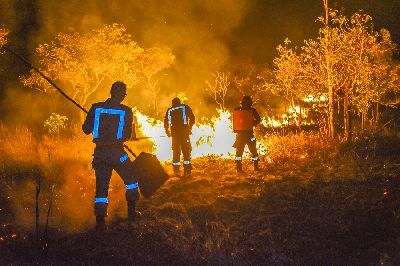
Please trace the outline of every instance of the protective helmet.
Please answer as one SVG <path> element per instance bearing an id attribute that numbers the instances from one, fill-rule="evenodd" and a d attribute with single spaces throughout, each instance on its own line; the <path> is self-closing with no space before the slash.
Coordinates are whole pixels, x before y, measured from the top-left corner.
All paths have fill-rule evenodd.
<path id="1" fill-rule="evenodd" d="M 126 94 L 126 84 L 120 81 L 116 81 L 118 82 L 113 83 L 110 91 L 112 97 L 125 96 Z"/>
<path id="2" fill-rule="evenodd" d="M 243 96 L 243 97 L 240 103 L 242 105 L 240 106 L 247 107 L 251 107 L 253 102 L 252 101 L 251 97 L 249 96 Z"/>
<path id="3" fill-rule="evenodd" d="M 172 106 L 176 106 L 181 104 L 181 100 L 177 97 L 176 97 L 172 99 Z"/>

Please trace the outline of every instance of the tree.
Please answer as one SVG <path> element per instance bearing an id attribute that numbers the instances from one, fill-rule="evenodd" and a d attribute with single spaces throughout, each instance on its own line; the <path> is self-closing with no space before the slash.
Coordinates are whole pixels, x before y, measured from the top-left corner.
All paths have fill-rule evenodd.
<path id="1" fill-rule="evenodd" d="M 145 50 L 139 46 L 127 32 L 123 25 L 116 24 L 111 24 L 85 34 L 75 33 L 71 34 L 59 33 L 52 42 L 40 45 L 36 50 L 39 58 L 40 70 L 53 80 L 60 83 L 66 90 L 68 94 L 73 99 L 83 106 L 87 103 L 88 98 L 93 95 L 97 90 L 103 86 L 107 86 L 114 81 L 119 80 L 123 81 L 130 88 L 143 78 L 143 66 L 146 65 L 148 69 L 155 68 L 157 72 L 167 59 L 159 56 L 152 57 L 158 50 Z M 20 77 L 23 84 L 28 87 L 46 92 L 50 92 L 54 90 L 36 73 L 33 70 L 30 75 Z"/>
<path id="2" fill-rule="evenodd" d="M 214 78 L 214 79 L 212 83 L 207 80 L 206 83 L 208 87 L 206 90 L 208 90 L 212 96 L 214 100 L 219 106 L 219 108 L 224 110 L 225 108 L 225 98 L 227 94 L 229 87 L 230 83 L 231 83 L 229 79 L 230 75 L 230 73 L 218 72 L 212 74 Z"/>
<path id="3" fill-rule="evenodd" d="M 393 85 L 398 79 L 397 68 L 393 61 L 393 57 L 396 47 L 391 40 L 389 32 L 383 29 L 379 32 L 374 31 L 372 17 L 366 14 L 360 13 L 355 13 L 349 18 L 331 11 L 332 25 L 339 29 L 338 43 L 339 45 L 339 63 L 337 71 L 337 78 L 339 82 L 338 93 L 342 97 L 337 100 L 342 102 L 343 110 L 343 136 L 346 141 L 349 137 L 350 123 L 349 124 L 350 111 L 361 113 L 362 129 L 364 129 L 364 123 L 366 115 L 372 104 L 381 101 L 382 96 L 389 90 L 395 89 Z"/>
<path id="4" fill-rule="evenodd" d="M 335 103 L 343 105 L 343 120 L 344 138 L 347 139 L 349 135 L 349 112 L 351 108 L 365 114 L 373 102 L 377 102 L 386 91 L 394 88 L 388 84 L 395 84 L 398 79 L 396 68 L 392 56 L 395 50 L 395 46 L 392 42 L 387 31 L 375 32 L 371 22 L 372 18 L 365 14 L 355 13 L 350 19 L 331 9 L 325 18 L 321 17 L 318 20 L 324 24 L 319 31 L 319 35 L 316 40 L 306 40 L 300 51 L 296 51 L 286 46 L 289 42 L 285 41 L 285 46 L 278 46 L 279 55 L 274 61 L 276 82 L 275 86 L 279 92 L 286 91 L 286 96 L 297 97 L 303 97 L 307 94 L 327 94 L 329 99 L 329 117 L 328 126 L 330 136 L 335 136 L 334 120 L 338 120 L 335 110 Z"/>
<path id="5" fill-rule="evenodd" d="M 354 106 L 354 110 L 361 114 L 362 130 L 364 130 L 368 112 L 375 104 L 377 108 L 381 105 L 391 105 L 384 97 L 389 91 L 398 91 L 399 75 L 399 65 L 394 63 L 393 59 L 393 55 L 396 49 L 396 45 L 391 40 L 390 34 L 387 30 L 383 29 L 379 32 L 374 32 L 372 25 L 365 27 L 364 21 L 366 17 L 359 17 L 357 13 L 351 18 L 352 24 L 359 23 L 363 24 L 353 28 L 349 33 L 350 37 L 357 33 L 362 31 L 363 34 L 358 34 L 359 39 L 353 38 L 358 45 L 355 45 L 354 61 L 359 63 L 357 69 L 353 70 L 358 73 L 359 77 L 350 84 L 354 86 L 344 92 L 349 91 L 350 104 Z M 375 112 L 375 126 L 378 121 L 378 111 Z M 358 65 L 353 64 L 354 68 Z"/>
<path id="6" fill-rule="evenodd" d="M 287 38 L 283 45 L 279 45 L 277 48 L 279 55 L 273 61 L 275 67 L 274 72 L 275 77 L 273 85 L 269 85 L 270 90 L 274 93 L 280 95 L 285 98 L 286 102 L 290 105 L 293 105 L 310 94 L 310 87 L 305 82 L 304 77 L 304 73 L 305 69 L 303 68 L 302 61 L 303 60 L 302 55 L 299 55 L 296 50 L 288 47 L 290 42 Z"/>
<path id="7" fill-rule="evenodd" d="M 253 103 L 263 104 L 265 101 L 264 97 L 265 95 L 263 85 L 264 85 L 263 78 L 267 78 L 265 74 L 269 69 L 265 66 L 261 66 L 254 63 L 248 59 L 241 59 L 237 60 L 234 60 L 228 63 L 226 67 L 229 69 L 232 76 L 232 88 L 236 95 L 243 96 L 247 95 L 252 97 Z"/>
<path id="8" fill-rule="evenodd" d="M 131 35 L 127 34 L 124 27 L 117 24 L 107 25 L 102 29 L 93 31 L 86 34 L 75 33 L 71 34 L 60 33 L 56 36 L 55 40 L 48 44 L 42 44 L 36 50 L 39 56 L 40 70 L 53 80 L 61 83 L 66 89 L 71 98 L 78 102 L 80 105 L 84 106 L 91 95 L 99 89 L 103 82 L 117 80 L 121 79 L 130 86 L 136 83 L 138 79 L 137 72 L 137 60 L 138 56 L 143 50 L 132 39 Z M 20 78 L 24 85 L 36 89 L 46 92 L 50 92 L 53 90 L 36 72 L 32 70 L 29 76 L 22 76 Z"/>
<path id="9" fill-rule="evenodd" d="M 7 42 L 7 35 L 9 34 L 9 30 L 3 26 L 1 26 L 0 29 L 0 47 L 1 49 L 3 45 L 4 46 Z"/>
<path id="10" fill-rule="evenodd" d="M 153 108 L 153 115 L 157 115 L 158 105 L 157 97 L 160 91 L 158 84 L 157 74 L 169 67 L 174 61 L 175 57 L 169 48 L 148 48 L 143 51 L 140 56 L 140 73 L 143 77 L 146 84 L 151 93 Z"/>

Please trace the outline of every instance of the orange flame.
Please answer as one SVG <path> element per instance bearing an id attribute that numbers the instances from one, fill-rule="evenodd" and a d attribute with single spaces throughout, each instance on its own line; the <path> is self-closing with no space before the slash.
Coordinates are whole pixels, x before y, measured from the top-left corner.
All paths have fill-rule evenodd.
<path id="1" fill-rule="evenodd" d="M 218 110 L 218 116 L 212 117 L 210 121 L 195 124 L 192 129 L 192 134 L 190 138 L 192 145 L 192 158 L 196 158 L 210 155 L 214 155 L 223 158 L 233 158 L 235 153 L 234 147 L 232 146 L 235 140 L 235 134 L 232 129 L 231 114 L 229 111 L 223 110 Z M 164 127 L 163 122 L 145 115 L 140 112 L 135 108 L 133 111 L 138 123 L 138 130 L 143 136 L 150 137 L 153 144 L 153 150 L 160 161 L 166 162 L 172 160 L 171 144 L 171 140 L 165 136 Z M 265 146 L 262 142 L 258 141 L 260 155 L 263 155 L 267 152 Z"/>

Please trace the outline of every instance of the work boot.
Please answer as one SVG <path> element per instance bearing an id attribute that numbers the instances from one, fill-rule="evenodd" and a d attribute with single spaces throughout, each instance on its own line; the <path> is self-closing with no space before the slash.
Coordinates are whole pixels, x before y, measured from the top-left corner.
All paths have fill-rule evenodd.
<path id="1" fill-rule="evenodd" d="M 180 174 L 180 167 L 178 166 L 173 166 L 173 172 L 175 176 L 179 176 Z"/>
<path id="2" fill-rule="evenodd" d="M 103 232 L 107 230 L 107 227 L 105 221 L 105 217 L 103 216 L 96 216 L 96 232 Z"/>
<path id="3" fill-rule="evenodd" d="M 243 171 L 241 162 L 239 163 L 238 161 L 236 164 L 236 169 L 238 173 L 243 173 Z"/>
<path id="4" fill-rule="evenodd" d="M 136 211 L 136 201 L 128 201 L 128 221 L 132 222 L 137 221 L 141 214 L 140 213 Z"/>
<path id="5" fill-rule="evenodd" d="M 191 171 L 192 167 L 190 165 L 185 167 L 184 168 L 184 176 L 188 176 L 191 175 Z"/>
<path id="6" fill-rule="evenodd" d="M 253 163 L 253 167 L 254 171 L 260 171 L 259 164 L 258 166 L 258 161 L 254 161 Z"/>

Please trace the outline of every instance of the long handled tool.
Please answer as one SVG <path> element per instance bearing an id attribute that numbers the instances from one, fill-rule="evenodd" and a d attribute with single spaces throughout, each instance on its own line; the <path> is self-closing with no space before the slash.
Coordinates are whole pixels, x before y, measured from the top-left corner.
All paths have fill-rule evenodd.
<path id="1" fill-rule="evenodd" d="M 149 197 L 167 180 L 169 176 L 164 170 L 157 158 L 152 154 L 141 152 L 138 157 L 125 143 L 124 147 L 135 159 L 133 163 L 133 172 L 138 174 L 138 178 L 140 189 L 142 193 L 145 197 Z M 70 97 L 49 78 L 42 72 L 27 60 L 23 57 L 15 52 L 7 46 L 3 46 L 4 49 L 16 57 L 20 60 L 26 65 L 34 70 L 50 84 L 60 93 L 67 99 L 84 112 L 88 114 L 88 111 L 73 99 Z M 151 138 L 152 137 L 140 137 L 136 140 Z"/>

